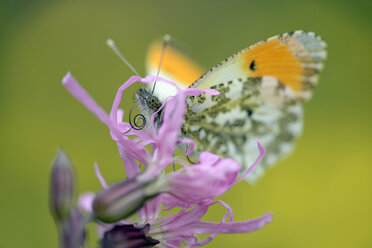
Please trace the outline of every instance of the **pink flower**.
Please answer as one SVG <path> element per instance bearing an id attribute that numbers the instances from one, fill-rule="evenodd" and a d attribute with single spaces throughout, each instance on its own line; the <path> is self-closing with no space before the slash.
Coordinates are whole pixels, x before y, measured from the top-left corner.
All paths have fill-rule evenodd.
<path id="1" fill-rule="evenodd" d="M 160 242 L 160 247 L 179 247 L 183 242 L 192 247 L 203 245 L 209 242 L 219 233 L 225 233 L 248 232 L 259 229 L 271 221 L 271 214 L 266 214 L 258 219 L 240 222 L 233 222 L 233 212 L 227 204 L 214 198 L 221 195 L 246 176 L 264 156 L 264 148 L 258 143 L 260 154 L 255 163 L 246 171 L 242 177 L 238 178 L 241 167 L 238 163 L 231 159 L 223 159 L 216 155 L 208 152 L 201 153 L 198 163 L 190 167 L 183 158 L 174 158 L 174 151 L 177 143 L 189 143 L 191 148 L 187 153 L 191 153 L 193 146 L 193 141 L 179 136 L 186 107 L 185 99 L 186 95 L 219 94 L 213 90 L 187 89 L 179 90 L 177 94 L 164 102 L 163 106 L 162 123 L 159 128 L 154 128 L 153 122 L 156 112 L 152 117 L 149 130 L 136 130 L 128 123 L 122 121 L 123 113 L 118 107 L 122 99 L 123 91 L 135 82 L 148 83 L 158 80 L 176 85 L 172 82 L 161 78 L 149 76 L 145 78 L 133 76 L 119 88 L 109 116 L 76 81 L 71 75 L 67 74 L 63 81 L 64 86 L 109 128 L 112 138 L 117 144 L 129 180 L 121 182 L 112 186 L 107 185 L 96 167 L 97 175 L 105 189 L 96 196 L 91 195 L 84 195 L 80 198 L 79 206 L 90 212 L 99 220 L 101 216 L 106 216 L 102 220 L 109 220 L 115 224 L 103 225 L 103 232 L 107 232 L 124 221 L 126 225 L 130 224 L 129 213 L 137 209 L 138 220 L 133 230 L 144 232 Z M 228 210 L 219 223 L 204 222 L 200 220 L 211 206 L 217 203 L 222 204 Z M 164 170 L 175 162 L 185 166 L 179 170 L 165 174 Z M 161 219 L 169 210 L 177 207 L 182 207 L 176 215 Z M 199 242 L 195 235 L 210 233 L 209 237 Z M 137 161 L 145 165 L 145 169 L 141 173 Z M 115 235 L 121 230 L 127 230 L 127 227 L 115 228 Z M 152 146 L 151 155 L 145 147 Z M 143 228 L 145 224 L 150 224 L 149 230 Z M 136 138 L 128 138 L 132 134 Z M 131 206 L 129 210 L 124 208 Z"/>

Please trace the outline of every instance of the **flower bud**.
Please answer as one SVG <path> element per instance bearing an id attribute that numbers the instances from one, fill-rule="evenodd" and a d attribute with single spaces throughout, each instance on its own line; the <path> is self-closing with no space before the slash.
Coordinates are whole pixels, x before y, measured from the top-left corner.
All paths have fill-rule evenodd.
<path id="1" fill-rule="evenodd" d="M 63 248 L 78 248 L 83 247 L 84 242 L 86 237 L 86 232 L 85 228 L 86 220 L 85 218 L 77 208 L 73 208 L 70 213 L 70 214 L 69 218 L 63 221 L 60 236 L 60 247 Z"/>
<path id="2" fill-rule="evenodd" d="M 116 247 L 125 248 L 150 247 L 152 247 L 160 243 L 159 241 L 154 239 L 149 236 L 147 236 L 150 226 L 151 225 L 147 224 L 141 228 L 133 225 L 118 225 L 113 228 L 105 233 L 103 238 L 100 242 L 102 248 L 112 248 Z"/>
<path id="3" fill-rule="evenodd" d="M 113 185 L 97 194 L 93 202 L 93 213 L 95 218 L 103 222 L 110 223 L 116 222 L 129 216 L 142 207 L 146 201 L 154 197 L 160 193 L 157 189 L 156 182 L 157 184 L 157 177 L 147 180 L 139 181 L 137 176 L 120 182 Z"/>
<path id="4" fill-rule="evenodd" d="M 73 167 L 69 159 L 66 154 L 63 150 L 59 150 L 59 151 L 53 165 L 51 173 L 50 190 L 50 209 L 55 220 L 59 222 L 69 217 L 70 212 L 72 208 L 73 195 L 74 191 L 74 178 Z"/>

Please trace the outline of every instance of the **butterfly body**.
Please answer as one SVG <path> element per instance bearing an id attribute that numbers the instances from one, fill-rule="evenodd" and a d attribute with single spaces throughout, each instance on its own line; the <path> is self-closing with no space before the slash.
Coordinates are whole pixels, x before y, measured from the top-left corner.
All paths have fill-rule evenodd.
<path id="1" fill-rule="evenodd" d="M 257 158 L 258 154 L 256 139 L 260 141 L 266 149 L 266 155 L 259 165 L 248 177 L 248 181 L 253 182 L 262 175 L 266 167 L 273 165 L 276 161 L 289 153 L 293 148 L 296 140 L 302 132 L 302 122 L 303 116 L 302 103 L 310 98 L 326 55 L 326 44 L 320 37 L 311 32 L 297 31 L 273 37 L 242 50 L 221 62 L 201 76 L 201 70 L 186 57 L 173 48 L 168 49 L 169 53 L 165 52 L 162 69 L 160 76 L 177 81 L 181 88 L 194 87 L 203 89 L 210 88 L 217 90 L 221 94 L 214 96 L 203 94 L 197 97 L 191 96 L 186 99 L 187 106 L 184 123 L 180 135 L 194 140 L 196 149 L 191 156 L 196 159 L 201 151 L 209 151 L 224 157 L 232 157 L 246 168 Z M 175 89 L 158 81 L 153 94 L 160 103 L 168 96 L 176 93 Z M 159 61 L 159 48 L 153 46 L 150 50 L 147 62 L 149 74 L 155 74 L 155 66 Z M 142 113 L 147 113 L 146 119 L 157 110 L 148 105 L 144 94 L 137 93 L 136 98 Z M 161 122 L 161 111 L 157 117 L 158 126 Z M 177 73 L 181 69 L 186 69 L 187 74 Z M 186 150 L 188 145 L 181 145 L 181 150 Z M 146 100 L 139 101 L 140 97 Z"/>

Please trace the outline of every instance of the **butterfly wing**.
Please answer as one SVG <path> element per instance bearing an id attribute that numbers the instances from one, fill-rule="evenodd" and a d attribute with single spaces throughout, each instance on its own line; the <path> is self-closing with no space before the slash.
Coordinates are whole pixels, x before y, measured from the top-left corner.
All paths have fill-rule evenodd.
<path id="1" fill-rule="evenodd" d="M 317 82 L 319 72 L 323 67 L 323 63 L 326 56 L 326 44 L 319 36 L 312 32 L 300 31 L 296 31 L 275 36 L 251 46 L 235 54 L 223 61 L 206 73 L 191 85 L 191 87 L 203 88 L 209 88 L 214 85 L 238 78 L 244 79 L 248 77 L 254 77 L 271 76 L 276 78 L 286 86 L 290 87 L 299 99 L 309 99 L 312 93 L 312 89 Z"/>
<path id="2" fill-rule="evenodd" d="M 160 76 L 176 82 L 180 88 L 187 88 L 203 74 L 205 70 L 204 70 L 188 56 L 183 52 L 181 47 L 172 40 L 168 45 L 164 52 L 161 68 L 159 75 Z M 146 67 L 147 75 L 157 75 L 158 69 L 160 63 L 163 46 L 162 41 L 155 41 L 149 48 L 146 59 Z M 157 82 L 155 87 L 154 94 L 161 100 L 168 96 L 174 95 L 178 92 L 176 88 L 164 82 Z M 152 89 L 153 83 L 148 86 Z"/>
<path id="3" fill-rule="evenodd" d="M 266 149 L 266 156 L 249 176 L 246 180 L 253 182 L 259 178 L 268 166 L 272 165 L 280 158 L 288 154 L 293 148 L 296 140 L 302 132 L 302 101 L 310 98 L 326 55 L 326 44 L 320 37 L 311 32 L 297 31 L 280 35 L 258 43 L 233 55 L 210 70 L 193 83 L 190 87 L 205 88 L 214 88 L 222 93 L 217 96 L 209 96 L 204 94 L 198 97 L 191 97 L 187 99 L 188 107 L 185 117 L 185 124 L 182 131 L 185 136 L 193 139 L 198 151 L 206 150 L 227 157 L 231 157 L 238 161 L 246 168 L 258 157 L 256 138 L 261 142 Z M 197 150 L 193 156 L 197 156 Z"/>

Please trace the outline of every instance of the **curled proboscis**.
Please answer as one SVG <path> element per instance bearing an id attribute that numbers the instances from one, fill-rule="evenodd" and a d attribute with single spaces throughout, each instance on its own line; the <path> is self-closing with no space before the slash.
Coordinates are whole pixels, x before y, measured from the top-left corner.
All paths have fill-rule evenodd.
<path id="1" fill-rule="evenodd" d="M 144 115 L 140 114 L 135 115 L 132 123 L 132 112 L 135 106 L 137 106 L 135 103 L 130 110 L 129 115 L 129 123 L 131 127 L 132 128 L 136 130 L 142 130 L 146 125 L 146 119 Z"/>

